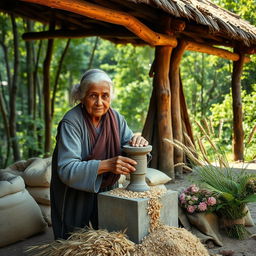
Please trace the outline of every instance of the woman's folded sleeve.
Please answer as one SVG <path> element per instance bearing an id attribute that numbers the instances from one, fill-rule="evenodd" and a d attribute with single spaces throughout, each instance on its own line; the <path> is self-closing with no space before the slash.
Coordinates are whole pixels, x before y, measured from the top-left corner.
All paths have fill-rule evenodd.
<path id="1" fill-rule="evenodd" d="M 82 161 L 82 145 L 87 146 L 81 142 L 82 138 L 81 132 L 75 126 L 71 124 L 66 122 L 62 122 L 59 131 L 57 143 L 58 147 L 58 161 L 57 168 L 58 174 L 62 182 L 68 186 L 76 189 L 88 192 L 93 192 L 97 193 L 99 191 L 102 180 L 102 175 L 98 175 L 98 171 L 100 160 L 96 160 Z"/>

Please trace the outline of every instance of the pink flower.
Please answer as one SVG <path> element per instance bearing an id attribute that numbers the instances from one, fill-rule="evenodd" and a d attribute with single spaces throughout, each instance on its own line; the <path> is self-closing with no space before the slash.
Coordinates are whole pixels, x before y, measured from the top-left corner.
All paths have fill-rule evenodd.
<path id="1" fill-rule="evenodd" d="M 197 186 L 193 185 L 191 187 L 191 192 L 194 193 L 198 192 L 199 190 L 199 188 Z"/>
<path id="2" fill-rule="evenodd" d="M 201 211 L 205 211 L 207 208 L 207 204 L 205 202 L 201 202 L 198 206 L 198 209 Z"/>
<path id="3" fill-rule="evenodd" d="M 216 201 L 215 197 L 209 197 L 207 201 L 208 205 L 212 205 L 211 206 L 215 205 L 217 201 Z"/>
<path id="4" fill-rule="evenodd" d="M 195 211 L 196 207 L 191 205 L 190 204 L 187 208 L 187 210 L 189 213 L 193 213 Z"/>
<path id="5" fill-rule="evenodd" d="M 185 193 L 181 193 L 179 197 L 179 198 L 181 201 L 185 200 Z"/>

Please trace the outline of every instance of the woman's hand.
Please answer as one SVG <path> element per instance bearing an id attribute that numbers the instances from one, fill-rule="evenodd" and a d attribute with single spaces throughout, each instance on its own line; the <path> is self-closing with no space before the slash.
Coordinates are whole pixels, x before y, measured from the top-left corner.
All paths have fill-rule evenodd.
<path id="1" fill-rule="evenodd" d="M 103 159 L 100 163 L 99 169 L 98 170 L 98 174 L 101 174 L 105 172 L 109 172 L 109 171 L 115 174 L 122 174 L 126 175 L 136 170 L 134 166 L 135 164 L 136 166 L 137 162 L 127 157 L 122 156 L 119 156 L 104 160 Z"/>
<path id="2" fill-rule="evenodd" d="M 131 146 L 136 147 L 140 147 L 147 146 L 149 144 L 147 140 L 143 137 L 140 135 L 134 135 L 130 141 L 131 142 L 129 142 Z"/>

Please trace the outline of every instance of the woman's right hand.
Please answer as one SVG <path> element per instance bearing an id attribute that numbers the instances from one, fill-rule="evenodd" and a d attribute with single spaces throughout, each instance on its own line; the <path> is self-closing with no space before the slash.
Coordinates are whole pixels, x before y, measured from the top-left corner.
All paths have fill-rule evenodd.
<path id="1" fill-rule="evenodd" d="M 98 170 L 98 174 L 101 174 L 105 172 L 111 172 L 115 174 L 122 174 L 126 175 L 136 170 L 134 166 L 138 163 L 130 158 L 122 156 L 118 156 L 109 159 L 103 160 L 101 160 L 100 165 Z"/>

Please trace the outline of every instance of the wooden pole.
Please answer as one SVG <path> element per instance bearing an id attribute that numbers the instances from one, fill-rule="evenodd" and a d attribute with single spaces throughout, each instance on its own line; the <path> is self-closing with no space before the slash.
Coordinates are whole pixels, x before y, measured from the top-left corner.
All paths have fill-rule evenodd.
<path id="1" fill-rule="evenodd" d="M 102 30 L 88 29 L 77 29 L 69 30 L 65 29 L 62 29 L 58 30 L 48 31 L 32 32 L 28 32 L 23 34 L 22 37 L 25 41 L 40 40 L 49 39 L 61 38 L 59 39 L 68 38 L 81 38 L 88 37 L 99 36 L 107 38 L 110 37 L 110 38 L 114 37 L 128 39 L 135 39 L 138 37 L 137 36 L 128 31 L 122 30 L 124 31 L 112 31 L 106 30 L 100 29 Z"/>
<path id="2" fill-rule="evenodd" d="M 172 140 L 173 137 L 172 132 L 171 109 L 171 95 L 169 79 L 169 75 L 170 59 L 172 51 L 172 48 L 167 46 L 157 46 L 155 54 L 155 72 L 153 82 L 156 90 L 157 108 L 158 137 L 159 138 L 158 155 L 159 160 L 158 165 L 159 169 L 164 172 L 169 176 L 175 180 L 175 176 L 173 168 L 173 146 L 169 143 L 167 143 L 162 139 L 167 138 Z"/>
<path id="3" fill-rule="evenodd" d="M 181 41 L 176 48 L 175 48 L 171 57 L 170 66 L 170 70 L 169 75 L 170 79 L 171 97 L 171 111 L 173 138 L 181 142 L 183 142 L 183 133 L 181 117 L 181 109 L 180 104 L 181 106 L 180 97 L 180 85 L 179 66 L 184 52 L 186 48 L 187 42 L 183 41 Z M 174 149 L 174 164 L 181 163 L 183 162 L 183 157 L 184 159 L 183 153 L 182 151 L 175 148 Z M 175 167 L 175 174 L 177 177 L 182 176 L 183 170 L 183 166 L 178 166 L 180 167 Z"/>
<path id="4" fill-rule="evenodd" d="M 53 8 L 64 10 L 78 14 L 98 20 L 124 26 L 135 34 L 140 38 L 145 41 L 151 45 L 168 45 L 174 47 L 178 44 L 176 38 L 155 32 L 142 23 L 137 19 L 135 17 L 131 16 L 124 12 L 114 10 L 96 5 L 85 1 L 77 0 L 64 0 L 60 1 L 56 0 L 22 0 L 22 1 L 41 5 L 46 6 Z"/>
<path id="5" fill-rule="evenodd" d="M 224 49 L 218 48 L 203 44 L 194 42 L 187 41 L 188 43 L 186 47 L 186 50 L 193 51 L 210 54 L 213 55 L 226 59 L 234 61 L 238 61 L 240 59 L 240 55 L 236 53 L 234 53 Z M 246 56 L 244 61 L 247 62 L 251 61 L 250 60 L 250 58 Z"/>
<path id="6" fill-rule="evenodd" d="M 187 134 L 190 138 L 193 144 L 195 145 L 195 143 L 192 128 L 188 113 L 187 106 L 183 90 L 183 86 L 181 78 L 181 75 L 179 75 L 180 87 L 180 99 L 181 113 L 181 117 L 184 123 L 185 129 L 186 127 L 185 131 L 183 128 L 183 132 L 186 132 Z"/>
<path id="7" fill-rule="evenodd" d="M 136 36 L 134 34 L 123 31 L 113 31 L 105 30 L 107 31 L 101 30 L 91 30 L 86 29 L 78 30 L 66 30 L 62 29 L 60 30 L 48 31 L 32 32 L 24 33 L 22 37 L 25 41 L 38 40 L 48 39 L 61 38 L 78 38 L 87 37 L 98 36 L 106 38 L 111 38 L 130 39 L 136 39 Z M 236 61 L 240 58 L 239 54 L 231 52 L 227 50 L 200 43 L 192 42 L 187 40 L 188 43 L 186 47 L 186 50 L 199 52 L 213 55 L 229 60 Z M 249 62 L 251 57 L 245 56 L 245 62 Z"/>
<path id="8" fill-rule="evenodd" d="M 233 62 L 232 83 L 232 88 L 233 110 L 233 149 L 234 159 L 235 161 L 244 159 L 244 147 L 243 143 L 244 139 L 244 134 L 242 122 L 243 120 L 242 104 L 241 95 L 241 78 L 244 60 L 244 54 L 239 55 L 241 56 L 239 60 Z"/>

